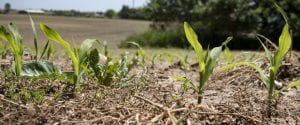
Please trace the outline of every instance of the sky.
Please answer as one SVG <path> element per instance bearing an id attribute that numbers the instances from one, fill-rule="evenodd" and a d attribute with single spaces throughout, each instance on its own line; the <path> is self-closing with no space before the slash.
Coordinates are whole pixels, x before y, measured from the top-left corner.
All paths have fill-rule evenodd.
<path id="1" fill-rule="evenodd" d="M 5 3 L 10 3 L 12 9 L 47 9 L 66 10 L 71 10 L 71 9 L 83 11 L 104 11 L 108 9 L 120 10 L 122 6 L 123 5 L 127 5 L 131 7 L 133 6 L 133 1 L 134 1 L 134 7 L 138 7 L 142 6 L 146 4 L 148 0 L 5 0 L 0 0 L 0 8 L 4 8 Z"/>

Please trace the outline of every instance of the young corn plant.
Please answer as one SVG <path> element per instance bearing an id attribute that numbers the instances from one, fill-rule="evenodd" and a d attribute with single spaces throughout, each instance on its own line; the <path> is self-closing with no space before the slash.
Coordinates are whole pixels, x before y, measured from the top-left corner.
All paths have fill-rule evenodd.
<path id="1" fill-rule="evenodd" d="M 277 50 L 273 53 L 263 44 L 259 37 L 258 38 L 258 39 L 261 43 L 264 49 L 268 59 L 270 63 L 270 66 L 267 74 L 257 64 L 249 62 L 240 62 L 228 65 L 222 68 L 223 72 L 237 66 L 245 65 L 253 68 L 259 73 L 260 77 L 260 78 L 264 84 L 265 88 L 267 89 L 268 95 L 268 113 L 268 117 L 271 117 L 271 107 L 274 100 L 277 101 L 278 98 L 281 92 L 281 91 L 286 90 L 293 87 L 298 86 L 300 85 L 300 80 L 295 82 L 293 82 L 288 85 L 282 89 L 278 91 L 279 90 L 275 90 L 275 80 L 283 61 L 286 55 L 289 51 L 291 47 L 292 43 L 292 39 L 289 30 L 289 26 L 287 22 L 287 18 L 285 13 L 284 13 L 282 9 L 277 6 L 279 10 L 282 14 L 286 22 L 282 30 L 282 32 L 279 38 L 279 46 Z"/>
<path id="2" fill-rule="evenodd" d="M 33 39 L 34 37 L 33 41 L 34 43 L 35 53 L 34 58 L 36 62 L 41 60 L 44 56 L 46 53 L 46 60 L 49 60 L 53 52 L 53 46 L 48 40 L 44 47 L 42 52 L 40 56 L 39 56 L 38 41 L 39 43 L 38 38 L 37 32 L 34 21 L 30 15 L 28 15 L 31 25 L 31 26 L 33 33 Z"/>
<path id="3" fill-rule="evenodd" d="M 138 43 L 134 42 L 127 42 L 130 44 L 135 46 L 139 49 L 136 53 L 133 59 L 134 62 L 137 62 L 135 63 L 141 66 L 144 66 L 145 62 L 146 55 L 145 51 Z"/>
<path id="4" fill-rule="evenodd" d="M 151 60 L 151 68 L 154 68 L 156 59 L 161 55 L 159 54 L 155 53 L 157 54 L 152 55 Z"/>
<path id="5" fill-rule="evenodd" d="M 37 32 L 35 26 L 35 24 L 31 16 L 28 14 L 29 19 L 31 23 L 31 25 L 33 32 L 33 36 L 34 40 L 32 41 L 34 41 L 35 53 L 34 59 L 37 61 L 38 61 L 38 41 Z"/>
<path id="6" fill-rule="evenodd" d="M 62 46 L 67 52 L 72 61 L 73 69 L 74 71 L 72 77 L 74 87 L 73 90 L 77 92 L 79 92 L 80 88 L 80 81 L 82 76 L 87 69 L 88 65 L 88 58 L 90 53 L 90 49 L 91 49 L 94 42 L 98 42 L 98 40 L 94 39 L 88 39 L 82 42 L 80 48 L 72 48 L 70 44 L 61 37 L 59 33 L 44 24 L 40 24 L 40 27 L 49 40 L 51 40 Z"/>
<path id="7" fill-rule="evenodd" d="M 177 81 L 181 82 L 181 89 L 180 92 L 182 97 L 191 87 L 195 92 L 197 89 L 197 88 L 193 83 L 191 80 L 186 77 L 178 76 L 174 76 L 173 78 Z"/>
<path id="8" fill-rule="evenodd" d="M 11 23 L 8 27 L 8 32 L 7 29 L 5 27 L 1 26 L 0 29 L 0 38 L 1 38 L 5 41 L 7 41 L 10 46 L 11 49 L 14 56 L 14 59 L 12 67 L 13 72 L 16 76 L 21 77 L 32 77 L 49 76 L 55 74 L 59 74 L 60 72 L 52 63 L 40 61 L 36 61 L 25 64 L 22 63 L 23 49 L 22 38 L 17 28 L 17 26 Z M 33 20 L 29 16 L 32 25 L 34 25 Z M 36 37 L 34 38 L 35 44 L 36 46 L 37 39 Z M 34 35 L 35 33 L 36 35 L 36 31 L 33 26 Z"/>
<path id="9" fill-rule="evenodd" d="M 222 47 L 228 43 L 232 38 L 233 37 L 228 37 L 226 41 L 221 46 L 213 48 L 209 53 L 208 49 L 205 55 L 202 47 L 198 40 L 198 38 L 196 34 L 190 25 L 186 22 L 184 24 L 184 29 L 186 36 L 187 39 L 195 51 L 198 59 L 199 67 L 198 65 L 199 71 L 200 81 L 197 87 L 197 90 L 194 90 L 197 92 L 198 96 L 198 103 L 199 105 L 202 101 L 205 88 L 207 82 L 209 78 L 212 74 L 215 66 L 217 65 L 218 61 L 218 59 L 222 51 Z"/>
<path id="10" fill-rule="evenodd" d="M 47 41 L 46 45 L 45 45 L 41 54 L 39 58 L 39 60 L 43 59 L 44 57 L 45 56 L 46 56 L 45 59 L 49 61 L 50 59 L 54 54 L 53 55 L 54 51 L 54 48 L 52 44 L 51 45 L 50 41 Z"/>
<path id="11" fill-rule="evenodd" d="M 8 30 L 3 26 L 0 27 L 0 38 L 8 43 L 12 51 L 14 57 L 13 66 L 13 71 L 16 76 L 21 76 L 22 66 L 23 47 L 22 38 L 18 30 L 17 26 L 11 23 L 8 26 Z"/>

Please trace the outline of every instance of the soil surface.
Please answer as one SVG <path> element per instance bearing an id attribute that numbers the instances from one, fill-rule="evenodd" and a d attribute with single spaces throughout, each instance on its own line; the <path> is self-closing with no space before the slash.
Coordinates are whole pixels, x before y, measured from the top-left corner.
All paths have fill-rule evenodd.
<path id="1" fill-rule="evenodd" d="M 214 74 L 208 82 L 202 103 L 197 105 L 197 94 L 190 89 L 183 91 L 182 86 L 182 82 L 176 81 L 175 76 L 182 76 L 190 79 L 196 84 L 199 78 L 197 68 L 192 65 L 188 71 L 181 70 L 181 63 L 177 63 L 171 64 L 165 61 L 160 61 L 153 66 L 139 67 L 135 68 L 129 75 L 134 77 L 124 79 L 122 82 L 116 83 L 109 87 L 103 86 L 97 86 L 97 80 L 91 76 L 85 76 L 83 82 L 82 91 L 75 96 L 71 93 L 70 86 L 66 81 L 53 79 L 49 80 L 33 79 L 24 78 L 18 79 L 6 72 L 0 71 L 0 100 L 0 124 L 53 124 L 57 125 L 62 124 L 80 124 L 84 125 L 89 124 L 126 124 L 130 125 L 153 124 L 169 124 L 192 125 L 201 124 L 206 125 L 210 124 L 225 125 L 240 124 L 249 125 L 253 124 L 300 125 L 300 88 L 293 88 L 283 92 L 278 101 L 271 108 L 271 118 L 268 118 L 267 109 L 268 104 L 266 100 L 267 92 L 255 71 L 247 67 L 238 67 L 226 72 L 221 72 L 220 69 L 224 64 L 216 68 Z M 296 80 L 300 78 L 300 68 L 299 63 L 286 63 L 281 69 L 281 74 L 285 74 L 278 77 L 277 81 L 283 83 L 284 86 L 291 81 Z M 31 90 L 41 89 L 45 90 L 44 99 L 38 103 L 34 100 L 24 101 L 23 97 L 15 97 L 9 93 L 12 88 L 17 92 L 22 93 L 24 88 Z M 63 63 L 66 65 L 59 65 L 64 69 L 68 69 L 68 63 Z M 265 63 L 265 60 L 258 60 L 257 63 Z"/>

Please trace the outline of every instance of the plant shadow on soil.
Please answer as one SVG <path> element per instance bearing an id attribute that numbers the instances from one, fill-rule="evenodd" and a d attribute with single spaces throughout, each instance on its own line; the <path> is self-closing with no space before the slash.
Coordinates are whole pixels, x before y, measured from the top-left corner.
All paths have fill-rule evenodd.
<path id="1" fill-rule="evenodd" d="M 300 105 L 300 88 L 295 88 L 283 93 L 283 95 L 277 103 L 277 107 L 273 109 L 272 119 L 268 119 L 265 113 L 267 104 L 265 101 L 267 93 L 254 70 L 246 67 L 239 67 L 225 73 L 219 72 L 217 69 L 209 82 L 205 92 L 203 104 L 198 105 L 196 95 L 191 91 L 182 93 L 180 87 L 181 83 L 172 78 L 174 76 L 186 76 L 192 79 L 193 83 L 197 83 L 198 73 L 196 67 L 190 67 L 189 71 L 185 72 L 181 69 L 180 63 L 171 64 L 165 61 L 160 61 L 152 68 L 135 68 L 130 74 L 136 76 L 132 79 L 127 79 L 122 82 L 110 87 L 100 86 L 96 87 L 97 80 L 89 76 L 84 77 L 82 91 L 78 96 L 72 97 L 68 94 L 70 91 L 67 83 L 60 80 L 36 80 L 23 78 L 17 79 L 0 71 L 0 94 L 1 98 L 0 105 L 0 123 L 3 124 L 171 124 L 173 123 L 190 125 L 195 124 L 293 124 L 300 124 Z M 36 104 L 33 100 L 25 101 L 21 99 L 24 97 L 18 97 L 14 100 L 9 99 L 9 91 L 11 83 L 15 84 L 14 88 L 16 93 L 21 93 L 24 86 L 29 90 L 45 90 L 45 97 L 41 104 Z M 284 83 L 296 79 L 300 79 L 300 68 L 299 63 L 290 63 L 281 68 L 282 78 L 279 80 Z M 62 69 L 67 69 L 67 65 L 61 66 Z M 262 64 L 266 61 L 260 60 Z"/>

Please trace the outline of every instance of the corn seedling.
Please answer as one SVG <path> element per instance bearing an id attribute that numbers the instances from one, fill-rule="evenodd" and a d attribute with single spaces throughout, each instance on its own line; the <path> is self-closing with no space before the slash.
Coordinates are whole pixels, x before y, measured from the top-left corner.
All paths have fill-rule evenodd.
<path id="1" fill-rule="evenodd" d="M 169 53 L 162 53 L 161 55 L 160 53 L 160 58 L 162 58 L 167 61 L 167 62 L 171 64 L 175 62 L 176 60 L 181 59 L 177 57 L 179 56 Z"/>
<path id="2" fill-rule="evenodd" d="M 145 55 L 146 57 L 145 51 L 138 43 L 134 42 L 128 42 L 128 43 L 133 45 L 137 47 L 139 49 L 136 53 L 134 59 L 133 57 L 133 61 L 134 61 L 139 65 L 144 66 L 145 62 Z"/>
<path id="3" fill-rule="evenodd" d="M 291 47 L 292 43 L 292 39 L 290 34 L 289 31 L 289 26 L 287 22 L 287 18 L 286 15 L 280 7 L 276 5 L 279 10 L 283 16 L 286 22 L 282 30 L 282 32 L 279 38 L 279 46 L 277 50 L 273 53 L 263 44 L 259 37 L 257 37 L 258 39 L 261 43 L 264 49 L 268 59 L 270 63 L 269 72 L 268 74 L 263 71 L 259 66 L 254 63 L 248 62 L 240 62 L 228 65 L 222 68 L 223 70 L 227 70 L 232 68 L 236 66 L 245 65 L 254 68 L 260 74 L 260 78 L 264 84 L 264 85 L 268 92 L 268 101 L 269 105 L 268 116 L 271 117 L 271 112 L 270 110 L 272 103 L 273 100 L 277 100 L 280 94 L 280 91 L 275 90 L 275 80 L 283 61 L 286 55 L 289 51 Z M 296 81 L 296 82 L 291 83 L 286 87 L 281 90 L 286 90 L 293 87 L 298 86 L 300 85 L 300 81 Z"/>
<path id="4" fill-rule="evenodd" d="M 154 54 L 151 58 L 151 68 L 154 68 L 156 59 L 161 55 L 159 54 Z"/>
<path id="5" fill-rule="evenodd" d="M 44 47 L 42 52 L 40 56 L 39 55 L 38 43 L 39 43 L 38 39 L 37 32 L 34 21 L 30 15 L 28 15 L 29 19 L 30 20 L 33 33 L 33 39 L 34 37 L 33 43 L 34 41 L 35 54 L 34 59 L 37 61 L 41 60 L 44 56 L 46 53 L 46 60 L 49 60 L 52 54 L 53 50 L 53 46 L 48 40 Z"/>
<path id="6" fill-rule="evenodd" d="M 35 24 L 31 16 L 29 14 L 28 16 L 31 23 L 31 25 L 33 32 L 33 36 L 34 40 L 32 41 L 34 41 L 35 53 L 34 59 L 37 61 L 38 59 L 38 41 L 37 32 L 35 26 Z"/>
<path id="7" fill-rule="evenodd" d="M 178 56 L 178 58 L 180 58 L 181 67 L 180 68 L 186 73 L 189 69 L 188 59 L 188 55 L 184 55 L 186 56 Z"/>
<path id="8" fill-rule="evenodd" d="M 200 104 L 202 101 L 203 96 L 206 83 L 213 72 L 214 67 L 217 65 L 218 61 L 218 59 L 222 51 L 222 47 L 228 43 L 232 38 L 233 37 L 228 37 L 226 41 L 224 42 L 222 46 L 213 48 L 209 53 L 208 49 L 205 55 L 202 47 L 198 40 L 198 38 L 196 34 L 190 25 L 186 22 L 184 24 L 184 29 L 187 39 L 195 51 L 196 53 L 199 65 L 198 67 L 199 69 L 200 81 L 197 87 L 196 93 L 197 91 L 198 95 L 198 103 Z"/>
<path id="9" fill-rule="evenodd" d="M 72 61 L 73 69 L 74 71 L 72 76 L 73 80 L 74 87 L 74 91 L 78 91 L 80 88 L 80 83 L 81 77 L 86 70 L 87 70 L 88 62 L 88 56 L 90 52 L 89 51 L 95 41 L 96 42 L 98 41 L 94 39 L 88 39 L 84 41 L 83 42 L 80 47 L 81 48 L 72 48 L 70 44 L 61 37 L 58 32 L 57 32 L 44 24 L 40 24 L 40 27 L 49 40 L 51 40 L 57 43 L 63 47 L 67 52 Z"/>
<path id="10" fill-rule="evenodd" d="M 283 28 L 282 33 L 279 39 L 279 48 L 273 53 L 261 42 L 270 63 L 269 73 L 265 73 L 257 64 L 249 62 L 240 62 L 228 65 L 222 68 L 223 72 L 237 66 L 245 65 L 253 68 L 258 72 L 263 83 L 268 92 L 268 97 L 269 107 L 268 107 L 270 110 L 273 100 L 277 100 L 282 90 L 286 90 L 293 87 L 298 86 L 300 85 L 300 81 L 293 82 L 286 86 L 285 88 L 281 89 L 281 91 L 275 90 L 275 80 L 283 61 L 286 55 L 291 47 L 291 36 L 289 33 L 289 27 L 287 23 Z M 270 118 L 271 114 L 271 112 L 269 109 L 268 111 L 268 115 Z"/>
<path id="11" fill-rule="evenodd" d="M 197 89 L 197 88 L 190 79 L 189 79 L 185 77 L 176 76 L 172 78 L 174 78 L 174 79 L 180 82 L 181 82 L 181 92 L 180 90 L 181 95 L 185 94 L 191 87 L 195 92 Z"/>
<path id="12" fill-rule="evenodd" d="M 45 45 L 43 50 L 39 58 L 39 60 L 43 59 L 44 57 L 45 55 L 46 57 L 45 56 L 46 60 L 50 60 L 50 59 L 53 55 L 54 50 L 53 47 L 53 45 L 49 42 L 51 41 L 47 41 L 46 45 Z"/>
<path id="13" fill-rule="evenodd" d="M 0 27 L 0 37 L 9 44 L 12 51 L 14 58 L 13 67 L 13 71 L 17 77 L 21 75 L 22 67 L 22 63 L 23 47 L 22 38 L 15 24 L 10 23 L 8 26 L 8 30 L 3 26 Z"/>

